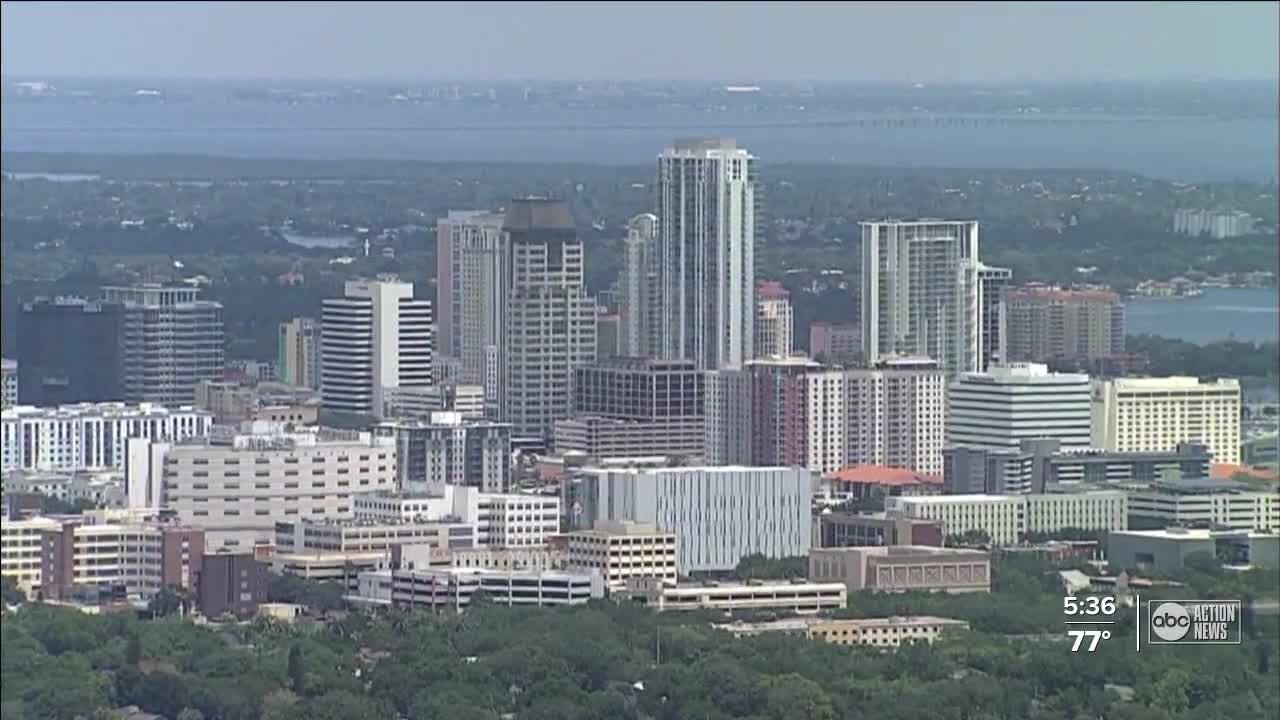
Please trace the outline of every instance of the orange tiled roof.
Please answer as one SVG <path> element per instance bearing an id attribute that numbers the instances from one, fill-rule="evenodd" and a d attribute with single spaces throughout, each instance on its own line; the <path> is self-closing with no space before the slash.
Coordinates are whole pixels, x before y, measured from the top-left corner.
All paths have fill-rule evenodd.
<path id="1" fill-rule="evenodd" d="M 1277 480 L 1276 472 L 1268 470 L 1230 463 L 1213 463 L 1210 468 L 1210 478 L 1216 480 L 1229 480 L 1237 474 L 1243 474 L 1258 480 Z"/>
<path id="2" fill-rule="evenodd" d="M 898 486 L 924 484 L 934 485 L 941 484 L 942 480 L 939 476 L 918 473 L 909 469 L 870 465 L 858 465 L 844 468 L 826 475 L 825 479 L 841 482 L 885 485 L 886 486 Z"/>

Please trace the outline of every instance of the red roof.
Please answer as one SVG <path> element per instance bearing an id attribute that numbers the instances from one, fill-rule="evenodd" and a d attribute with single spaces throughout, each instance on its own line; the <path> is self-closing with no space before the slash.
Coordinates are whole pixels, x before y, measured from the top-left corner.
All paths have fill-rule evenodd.
<path id="1" fill-rule="evenodd" d="M 909 469 L 870 465 L 859 465 L 844 468 L 826 475 L 824 479 L 841 482 L 867 484 L 876 484 L 886 486 L 899 486 L 924 484 L 937 485 L 942 483 L 942 478 L 937 476 L 918 473 Z"/>
<path id="2" fill-rule="evenodd" d="M 1260 468 L 1254 468 L 1244 465 L 1228 463 L 1213 463 L 1210 468 L 1210 478 L 1214 480 L 1230 480 L 1237 474 L 1245 475 L 1256 480 L 1277 480 L 1277 472 Z"/>
<path id="3" fill-rule="evenodd" d="M 789 293 L 781 283 L 777 281 L 768 281 L 763 280 L 757 281 L 756 290 L 758 296 L 765 299 L 781 299 L 789 297 Z"/>

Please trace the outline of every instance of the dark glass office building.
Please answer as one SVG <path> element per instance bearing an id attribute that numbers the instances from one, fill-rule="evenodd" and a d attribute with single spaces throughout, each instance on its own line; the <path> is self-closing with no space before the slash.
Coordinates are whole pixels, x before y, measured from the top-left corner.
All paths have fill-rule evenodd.
<path id="1" fill-rule="evenodd" d="M 23 304 L 18 321 L 18 343 L 17 352 L 20 398 L 23 405 L 49 406 L 70 403 L 116 401 L 123 400 L 122 377 L 122 334 L 124 311 L 121 305 L 64 298 L 37 300 Z"/>

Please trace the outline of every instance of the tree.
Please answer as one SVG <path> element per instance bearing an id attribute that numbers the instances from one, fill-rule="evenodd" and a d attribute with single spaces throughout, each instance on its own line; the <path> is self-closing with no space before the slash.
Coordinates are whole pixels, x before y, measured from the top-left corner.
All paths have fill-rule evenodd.
<path id="1" fill-rule="evenodd" d="M 183 599 L 172 587 L 166 586 L 160 589 L 148 604 L 148 610 L 153 617 L 164 617 L 178 613 L 183 609 Z"/>
<path id="2" fill-rule="evenodd" d="M 17 605 L 26 602 L 26 595 L 19 589 L 16 580 L 12 577 L 6 576 L 0 579 L 0 600 L 7 605 Z"/>
<path id="3" fill-rule="evenodd" d="M 289 685 L 291 690 L 298 695 L 302 695 L 304 691 L 305 681 L 305 670 L 303 664 L 301 647 L 296 643 L 290 647 L 287 663 L 287 673 L 289 680 Z"/>
<path id="4" fill-rule="evenodd" d="M 129 634 L 127 641 L 125 655 L 125 662 L 127 666 L 135 668 L 139 666 L 142 656 L 142 648 L 141 639 L 137 631 Z"/>

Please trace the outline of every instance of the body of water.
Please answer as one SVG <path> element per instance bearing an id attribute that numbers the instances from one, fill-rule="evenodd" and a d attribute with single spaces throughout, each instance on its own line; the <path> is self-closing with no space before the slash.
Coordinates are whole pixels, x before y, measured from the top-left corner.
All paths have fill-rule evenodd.
<path id="1" fill-rule="evenodd" d="M 311 236 L 299 235 L 285 232 L 281 234 L 286 241 L 293 245 L 311 249 L 319 248 L 334 249 L 349 247 L 355 243 L 356 238 L 351 236 Z"/>
<path id="2" fill-rule="evenodd" d="M 1273 288 L 1206 288 L 1201 296 L 1187 298 L 1163 299 L 1132 298 L 1126 301 L 1126 331 L 1130 334 L 1150 334 L 1200 343 L 1230 339 L 1256 342 L 1280 339 L 1280 290 Z"/>
<path id="3" fill-rule="evenodd" d="M 402 159 L 459 162 L 579 162 L 613 164 L 649 164 L 676 136 L 731 135 L 765 162 L 829 162 L 896 167 L 1045 168 L 1109 169 L 1189 181 L 1242 179 L 1264 181 L 1277 176 L 1277 118 L 1126 117 L 1094 115 L 1020 115 L 843 114 L 790 110 L 708 112 L 682 108 L 610 109 L 562 109 L 404 106 L 394 105 L 317 106 L 211 102 L 123 104 L 6 102 L 0 109 L 0 143 L 5 151 L 30 151 L 129 154 L 166 153 L 253 157 Z"/>

